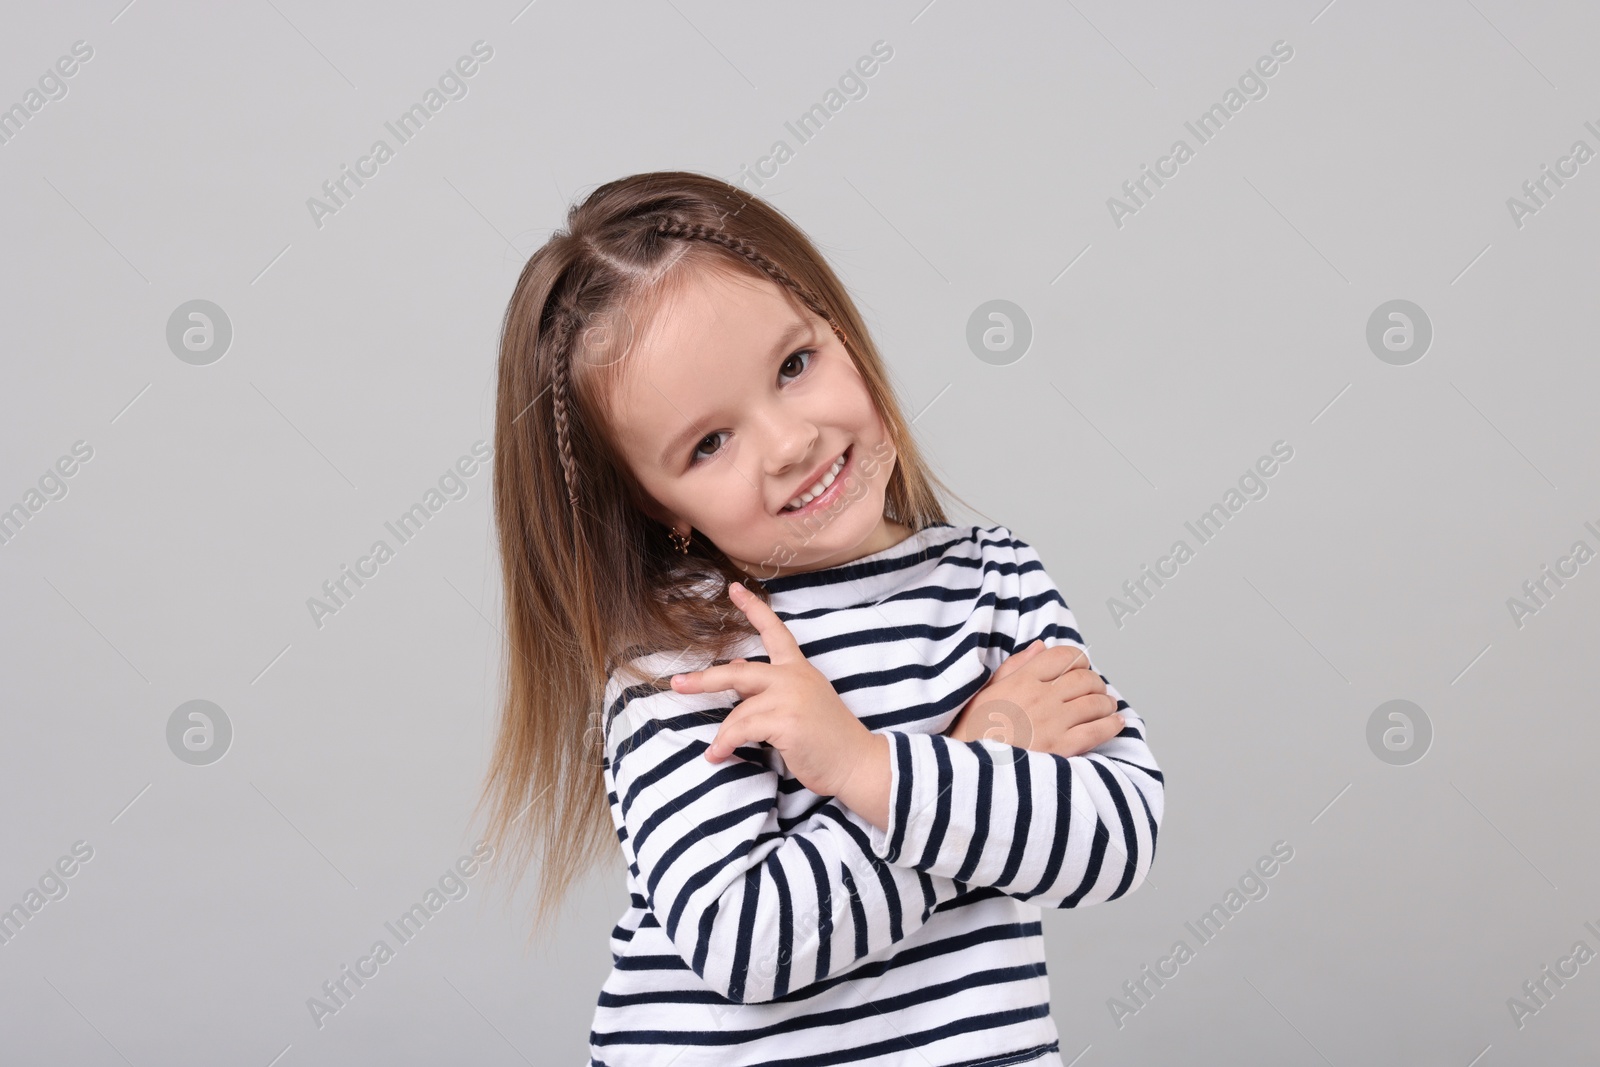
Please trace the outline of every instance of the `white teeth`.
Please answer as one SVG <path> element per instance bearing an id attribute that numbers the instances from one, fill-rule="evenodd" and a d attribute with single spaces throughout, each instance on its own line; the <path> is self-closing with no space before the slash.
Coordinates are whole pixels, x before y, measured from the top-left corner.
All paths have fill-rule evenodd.
<path id="1" fill-rule="evenodd" d="M 783 510 L 796 510 L 823 493 L 834 481 L 845 462 L 845 457 L 842 453 L 832 466 L 809 490 L 793 499 L 787 504 Z"/>

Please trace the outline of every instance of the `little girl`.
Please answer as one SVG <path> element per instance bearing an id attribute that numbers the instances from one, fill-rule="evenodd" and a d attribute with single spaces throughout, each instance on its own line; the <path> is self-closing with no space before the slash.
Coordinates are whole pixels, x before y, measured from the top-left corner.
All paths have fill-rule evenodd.
<path id="1" fill-rule="evenodd" d="M 1111 901 L 1144 882 L 1163 811 L 1164 787 L 1140 718 L 1091 665 L 1074 617 L 1032 547 L 1001 526 L 953 526 L 891 389 L 883 363 L 851 298 L 806 236 L 772 206 L 714 178 L 668 171 L 633 176 L 598 187 L 524 267 L 504 318 L 498 385 L 494 493 L 504 577 L 508 675 L 502 724 L 484 794 L 495 803 L 490 838 L 519 873 L 540 841 L 541 883 L 535 929 L 614 835 L 626 865 L 630 904 L 611 934 L 612 972 L 601 990 L 590 1034 L 590 1066 L 754 1064 L 1060 1065 L 1039 911 Z"/>

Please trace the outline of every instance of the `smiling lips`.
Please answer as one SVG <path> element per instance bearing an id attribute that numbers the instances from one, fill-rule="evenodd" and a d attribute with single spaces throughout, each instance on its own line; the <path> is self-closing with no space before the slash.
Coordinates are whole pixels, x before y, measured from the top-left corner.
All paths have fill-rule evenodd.
<path id="1" fill-rule="evenodd" d="M 794 498 L 781 509 L 781 513 L 791 513 L 802 509 L 824 493 L 831 486 L 846 463 L 850 451 L 848 447 L 833 463 L 823 475 L 804 492 Z"/>

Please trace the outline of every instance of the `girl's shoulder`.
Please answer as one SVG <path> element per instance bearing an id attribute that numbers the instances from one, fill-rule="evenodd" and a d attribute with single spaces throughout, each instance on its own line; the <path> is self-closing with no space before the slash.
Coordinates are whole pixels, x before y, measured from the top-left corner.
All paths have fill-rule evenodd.
<path id="1" fill-rule="evenodd" d="M 606 724 L 620 713 L 643 719 L 675 716 L 686 713 L 719 709 L 727 706 L 727 691 L 692 694 L 679 693 L 670 686 L 673 674 L 699 671 L 740 656 L 764 655 L 759 636 L 753 634 L 728 654 L 719 658 L 700 650 L 629 650 L 618 656 L 607 674 L 602 703 Z"/>
<path id="2" fill-rule="evenodd" d="M 1032 544 L 1005 525 L 972 526 L 973 535 L 979 542 L 985 553 L 1008 554 L 1015 554 L 1021 557 L 1033 558 L 1037 556 L 1037 551 Z"/>
<path id="3" fill-rule="evenodd" d="M 1032 546 L 1007 526 L 999 524 L 972 524 L 961 526 L 946 526 L 945 532 L 947 536 L 943 548 L 945 555 L 954 554 L 972 558 L 1009 560 L 1014 554 L 1028 554 L 1034 551 Z"/>
<path id="4" fill-rule="evenodd" d="M 973 542 L 982 547 L 1007 547 L 1024 544 L 1023 540 L 1009 527 L 1001 524 L 967 524 L 935 523 L 923 528 L 919 533 L 945 534 L 947 539 L 957 543 Z"/>

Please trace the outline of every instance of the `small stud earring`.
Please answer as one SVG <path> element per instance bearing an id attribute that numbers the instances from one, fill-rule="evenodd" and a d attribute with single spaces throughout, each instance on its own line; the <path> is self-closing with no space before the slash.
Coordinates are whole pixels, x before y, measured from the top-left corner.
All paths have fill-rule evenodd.
<path id="1" fill-rule="evenodd" d="M 680 533 L 674 529 L 668 529 L 668 537 L 679 554 L 688 554 L 691 539 L 691 535 L 687 533 Z"/>

